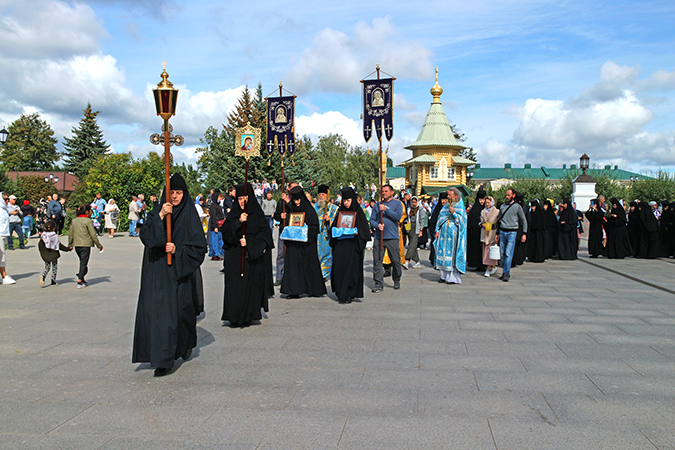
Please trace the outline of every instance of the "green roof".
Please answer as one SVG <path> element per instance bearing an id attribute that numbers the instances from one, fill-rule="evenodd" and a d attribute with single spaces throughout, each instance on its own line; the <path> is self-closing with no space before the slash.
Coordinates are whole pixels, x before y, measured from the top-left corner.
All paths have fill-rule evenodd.
<path id="1" fill-rule="evenodd" d="M 465 197 L 470 195 L 470 191 L 468 189 L 465 185 L 449 185 L 440 187 L 434 186 L 423 186 L 421 192 L 423 194 L 431 196 L 438 194 L 438 193 L 448 191 L 452 187 L 459 189 Z"/>
<path id="2" fill-rule="evenodd" d="M 401 165 L 405 165 L 410 163 L 431 164 L 435 164 L 438 162 L 436 158 L 432 155 L 426 154 L 424 154 L 417 157 L 408 160 L 401 163 Z"/>
<path id="3" fill-rule="evenodd" d="M 471 160 L 460 156 L 453 156 L 453 161 L 455 164 L 459 164 L 470 165 L 476 164 L 476 161 Z"/>
<path id="4" fill-rule="evenodd" d="M 573 178 L 577 175 L 583 172 L 578 169 L 549 168 L 545 167 L 535 168 L 491 168 L 477 167 L 472 170 L 474 174 L 472 180 L 515 179 L 543 179 L 560 180 L 569 177 Z M 643 178 L 651 178 L 639 174 L 621 169 L 588 169 L 586 173 L 595 177 L 601 175 L 605 175 L 620 181 L 629 181 L 631 176 L 639 176 Z"/>
<path id="5" fill-rule="evenodd" d="M 441 103 L 439 101 L 432 103 L 416 141 L 410 145 L 403 148 L 408 149 L 412 149 L 420 147 L 445 147 L 466 148 L 457 142 Z"/>
<path id="6" fill-rule="evenodd" d="M 404 178 L 405 176 L 405 168 L 403 167 L 395 167 L 387 166 L 386 171 L 386 178 Z"/>

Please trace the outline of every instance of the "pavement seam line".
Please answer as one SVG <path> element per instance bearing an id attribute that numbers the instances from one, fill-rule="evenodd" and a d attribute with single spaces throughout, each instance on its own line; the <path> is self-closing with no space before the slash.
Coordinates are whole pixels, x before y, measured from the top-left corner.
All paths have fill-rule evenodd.
<path id="1" fill-rule="evenodd" d="M 625 364 L 630 368 L 641 376 L 645 376 L 644 375 L 634 368 L 624 360 L 622 359 L 624 358 L 620 358 L 620 362 L 621 361 Z"/>
<path id="2" fill-rule="evenodd" d="M 555 411 L 550 404 L 543 393 L 541 393 L 541 394 L 548 406 L 551 410 L 554 415 L 559 422 L 561 421 L 555 412 Z"/>
<path id="3" fill-rule="evenodd" d="M 651 283 L 613 269 L 581 259 L 579 260 L 585 263 L 599 268 L 610 272 L 628 279 L 659 290 L 675 295 L 675 290 L 668 289 L 653 283 Z"/>
<path id="4" fill-rule="evenodd" d="M 584 374 L 584 376 L 604 395 L 606 395 L 602 389 L 586 374 Z"/>
<path id="5" fill-rule="evenodd" d="M 91 405 L 78 413 L 72 417 L 71 417 L 60 424 L 56 426 L 44 434 L 47 435 L 53 431 L 69 422 L 85 412 L 90 409 L 97 405 L 97 403 L 92 403 Z"/>
<path id="6" fill-rule="evenodd" d="M 348 412 L 345 422 L 341 431 L 340 436 L 338 440 L 336 448 L 337 447 L 339 447 L 341 439 L 346 428 L 347 423 L 349 419 L 350 414 Z"/>
<path id="7" fill-rule="evenodd" d="M 487 422 L 488 426 L 493 442 L 493 444 L 496 450 L 498 450 L 498 448 L 496 442 L 491 426 L 489 419 L 488 417 Z"/>
<path id="8" fill-rule="evenodd" d="M 652 442 L 646 434 L 635 424 L 633 424 L 636 429 L 645 437 L 646 440 L 658 450 L 660 450 L 658 446 Z"/>

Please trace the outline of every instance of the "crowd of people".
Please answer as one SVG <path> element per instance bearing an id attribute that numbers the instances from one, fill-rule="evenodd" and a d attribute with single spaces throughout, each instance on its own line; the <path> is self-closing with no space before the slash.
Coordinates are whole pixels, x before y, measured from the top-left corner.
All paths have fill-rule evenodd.
<path id="1" fill-rule="evenodd" d="M 572 260 L 577 258 L 585 218 L 588 222 L 588 255 L 608 258 L 673 256 L 675 248 L 675 215 L 669 202 L 653 203 L 631 202 L 627 213 L 621 201 L 599 195 L 583 214 L 569 198 L 556 205 L 549 199 L 524 201 L 523 196 L 509 188 L 501 204 L 480 188 L 472 204 L 467 206 L 461 192 L 453 187 L 434 198 L 418 198 L 406 192 L 397 194 L 391 185 L 383 185 L 380 200 L 365 201 L 352 186 L 341 188 L 334 197 L 326 185 L 313 186 L 316 197 L 296 183 L 289 183 L 278 202 L 273 199 L 272 184 L 260 193 L 261 184 L 239 184 L 222 193 L 213 190 L 206 198 L 200 193 L 193 199 L 182 176 L 173 174 L 170 192 L 163 192 L 158 203 L 153 195 L 147 206 L 142 195 L 132 197 L 129 206 L 129 236 L 139 236 L 144 248 L 141 282 L 134 337 L 133 362 L 149 362 L 158 377 L 170 373 L 177 358 L 189 359 L 196 344 L 196 317 L 205 310 L 201 266 L 207 254 L 214 261 L 222 261 L 224 281 L 222 322 L 231 327 L 246 327 L 264 318 L 277 286 L 284 298 L 321 297 L 331 290 L 340 304 L 348 304 L 364 298 L 364 257 L 372 249 L 372 294 L 383 292 L 386 276 L 392 279 L 394 289 L 400 289 L 404 270 L 422 268 L 419 250 L 428 248 L 431 267 L 439 272 L 438 283 L 460 284 L 467 269 L 482 271 L 489 278 L 501 267 L 500 281 L 509 282 L 512 268 L 525 262 L 540 263 L 548 259 Z M 64 207 L 57 195 L 44 205 L 48 220 L 40 228 L 39 251 L 45 265 L 39 281 L 43 287 L 51 271 L 51 285 L 56 285 L 59 253 L 75 251 L 81 263 L 77 276 L 77 288 L 88 286 L 85 279 L 92 246 L 102 250 L 97 223 L 103 222 L 112 238 L 121 212 L 113 199 L 106 201 L 98 193 L 92 203 L 80 206 L 70 226 L 67 246 L 59 241 L 59 223 Z M 36 216 L 36 210 L 18 206 L 16 197 L 4 195 L 0 208 L 0 236 L 6 237 L 22 228 L 26 216 Z M 6 273 L 5 245 L 1 245 L 0 274 L 4 285 L 15 282 Z M 167 240 L 168 216 L 171 224 L 171 239 Z M 273 237 L 275 225 L 279 224 L 276 243 Z M 276 247 L 276 268 L 274 272 L 273 251 Z"/>

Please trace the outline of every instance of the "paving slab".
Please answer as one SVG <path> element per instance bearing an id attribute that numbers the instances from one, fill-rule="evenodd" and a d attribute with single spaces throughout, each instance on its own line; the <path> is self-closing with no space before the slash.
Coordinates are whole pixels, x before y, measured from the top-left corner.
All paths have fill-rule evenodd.
<path id="1" fill-rule="evenodd" d="M 91 255 L 89 288 L 75 288 L 76 257 L 65 252 L 59 263 L 60 286 L 40 288 L 37 281 L 42 264 L 33 238 L 27 250 L 8 251 L 8 272 L 18 280 L 16 285 L 0 286 L 0 437 L 2 448 L 163 449 L 490 449 L 571 449 L 576 448 L 675 449 L 675 293 L 673 260 L 589 260 L 582 251 L 579 261 L 551 261 L 514 267 L 509 284 L 468 271 L 461 285 L 436 284 L 439 274 L 428 265 L 426 251 L 421 251 L 423 269 L 404 271 L 401 290 L 393 290 L 388 278 L 382 294 L 372 295 L 368 286 L 361 302 L 340 306 L 332 294 L 321 298 L 287 299 L 273 297 L 267 319 L 246 329 L 231 329 L 221 323 L 223 284 L 221 264 L 207 260 L 203 266 L 206 314 L 198 322 L 198 345 L 189 361 L 178 361 L 173 373 L 156 379 L 149 364 L 130 364 L 142 250 L 140 240 L 120 235 L 103 239 L 104 253 Z M 371 253 L 366 253 L 365 282 L 372 286 Z"/>

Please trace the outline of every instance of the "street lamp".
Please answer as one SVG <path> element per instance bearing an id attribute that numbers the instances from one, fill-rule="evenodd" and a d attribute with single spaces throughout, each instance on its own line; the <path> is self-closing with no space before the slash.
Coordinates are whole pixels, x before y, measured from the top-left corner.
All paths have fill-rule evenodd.
<path id="1" fill-rule="evenodd" d="M 582 169 L 584 176 L 586 173 L 586 171 L 589 167 L 589 163 L 590 159 L 588 155 L 585 152 L 580 158 L 580 168 Z"/>
<path id="2" fill-rule="evenodd" d="M 46 183 L 51 181 L 55 183 L 58 183 L 59 179 L 58 176 L 56 177 L 52 174 L 54 173 L 50 173 L 48 177 L 46 175 L 44 179 Z"/>
<path id="3" fill-rule="evenodd" d="M 161 76 L 162 80 L 153 91 L 157 115 L 163 118 L 164 124 L 162 129 L 164 132 L 164 155 L 165 171 L 166 201 L 169 201 L 170 192 L 170 130 L 169 121 L 170 117 L 175 115 L 178 90 L 174 88 L 172 83 L 168 81 L 169 74 L 165 71 L 166 63 L 162 62 L 163 70 Z M 171 215 L 167 213 L 166 218 L 167 243 L 171 243 Z M 172 263 L 172 254 L 167 252 L 167 261 L 170 266 Z"/>
<path id="4" fill-rule="evenodd" d="M 0 132 L 0 143 L 4 145 L 9 135 L 9 132 L 3 127 L 2 131 L 1 129 Z"/>

